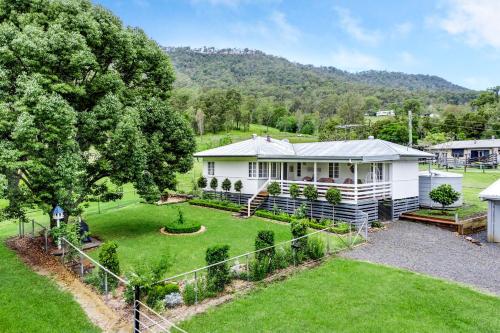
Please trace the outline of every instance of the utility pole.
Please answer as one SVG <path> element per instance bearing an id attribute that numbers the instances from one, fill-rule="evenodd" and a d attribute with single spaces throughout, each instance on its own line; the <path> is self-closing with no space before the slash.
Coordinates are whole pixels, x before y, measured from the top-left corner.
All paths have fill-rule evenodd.
<path id="1" fill-rule="evenodd" d="M 408 118 L 409 134 L 409 147 L 412 147 L 412 112 L 410 109 L 408 112 Z"/>

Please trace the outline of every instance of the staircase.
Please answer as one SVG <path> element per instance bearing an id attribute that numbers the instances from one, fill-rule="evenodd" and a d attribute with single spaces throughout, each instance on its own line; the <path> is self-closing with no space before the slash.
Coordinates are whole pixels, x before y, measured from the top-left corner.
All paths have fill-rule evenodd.
<path id="1" fill-rule="evenodd" d="M 266 191 L 260 191 L 259 193 L 248 200 L 248 204 L 242 208 L 239 212 L 240 217 L 249 217 L 254 214 L 257 209 L 259 208 L 269 195 L 270 194 Z"/>

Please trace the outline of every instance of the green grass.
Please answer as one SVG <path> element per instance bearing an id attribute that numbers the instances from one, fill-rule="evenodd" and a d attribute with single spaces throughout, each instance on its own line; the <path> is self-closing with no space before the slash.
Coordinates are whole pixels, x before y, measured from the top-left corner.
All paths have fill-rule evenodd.
<path id="1" fill-rule="evenodd" d="M 0 333 L 19 332 L 101 332 L 89 320 L 86 315 L 69 293 L 61 290 L 53 280 L 39 275 L 30 270 L 16 255 L 13 251 L 7 248 L 4 242 L 7 237 L 15 234 L 17 230 L 17 225 L 11 222 L 0 222 Z"/>
<path id="2" fill-rule="evenodd" d="M 361 262 L 339 259 L 332 259 L 318 268 L 302 272 L 282 282 L 278 282 L 239 298 L 182 323 L 181 327 L 191 332 L 347 332 L 500 332 L 500 298 L 479 293 L 465 287 L 402 270 Z"/>
<path id="3" fill-rule="evenodd" d="M 451 209 L 443 213 L 438 209 L 421 209 L 415 213 L 422 215 L 449 218 L 453 219 L 456 211 L 460 219 L 463 219 L 487 211 L 487 203 L 479 199 L 479 193 L 490 185 L 495 181 L 500 178 L 500 170 L 496 169 L 481 170 L 473 168 L 468 168 L 465 174 L 463 169 L 450 169 L 448 172 L 458 173 L 463 175 L 463 187 L 462 192 L 464 205 L 462 207 L 455 209 Z"/>

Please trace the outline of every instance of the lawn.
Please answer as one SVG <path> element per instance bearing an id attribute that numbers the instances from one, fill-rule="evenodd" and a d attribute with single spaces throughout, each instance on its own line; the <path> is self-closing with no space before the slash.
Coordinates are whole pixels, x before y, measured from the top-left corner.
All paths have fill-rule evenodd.
<path id="1" fill-rule="evenodd" d="M 152 263 L 163 255 L 168 255 L 173 263 L 169 273 L 178 273 L 190 270 L 205 265 L 205 252 L 207 247 L 217 244 L 228 244 L 230 248 L 230 255 L 235 256 L 253 250 L 255 236 L 259 230 L 271 230 L 275 232 L 276 242 L 287 240 L 291 238 L 289 226 L 271 222 L 255 217 L 247 219 L 239 219 L 232 216 L 230 212 L 194 206 L 188 204 L 164 205 L 160 206 L 135 203 L 122 208 L 112 209 L 100 214 L 96 213 L 87 214 L 85 218 L 90 226 L 91 233 L 104 240 L 113 240 L 117 242 L 120 262 L 124 271 L 128 270 L 140 263 Z M 167 222 L 178 218 L 178 209 L 181 209 L 186 220 L 198 221 L 207 228 L 205 233 L 194 235 L 186 235 L 168 236 L 160 234 L 159 230 Z M 91 253 L 97 257 L 97 250 Z"/>
<path id="2" fill-rule="evenodd" d="M 496 169 L 481 170 L 473 168 L 468 168 L 466 173 L 463 169 L 449 169 L 448 172 L 463 174 L 463 188 L 462 190 L 464 205 L 457 209 L 451 209 L 443 214 L 439 209 L 434 210 L 428 209 L 422 209 L 416 212 L 417 214 L 448 218 L 453 218 L 456 212 L 461 219 L 483 212 L 486 212 L 487 208 L 487 203 L 480 200 L 479 193 L 490 185 L 495 181 L 500 178 L 500 170 Z"/>
<path id="3" fill-rule="evenodd" d="M 0 319 L 0 333 L 17 332 L 101 332 L 88 319 L 86 315 L 70 294 L 59 289 L 55 282 L 48 278 L 40 276 L 28 268 L 4 243 L 5 239 L 9 236 L 15 235 L 17 231 L 17 225 L 11 222 L 0 222 Z"/>
<path id="4" fill-rule="evenodd" d="M 343 332 L 500 332 L 500 298 L 478 293 L 466 287 L 402 270 L 361 262 L 339 259 L 332 259 L 317 268 L 299 273 L 284 281 L 275 283 L 197 316 L 186 322 L 180 326 L 190 332 Z"/>

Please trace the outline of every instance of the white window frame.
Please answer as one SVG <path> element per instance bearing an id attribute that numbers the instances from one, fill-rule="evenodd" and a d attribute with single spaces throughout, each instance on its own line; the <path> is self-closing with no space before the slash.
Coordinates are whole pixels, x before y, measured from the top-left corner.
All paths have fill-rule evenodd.
<path id="1" fill-rule="evenodd" d="M 269 174 L 268 162 L 257 162 L 259 163 L 258 168 L 258 177 L 261 178 L 268 178 Z"/>
<path id="2" fill-rule="evenodd" d="M 208 161 L 210 162 L 207 162 L 207 172 L 209 176 L 211 176 L 215 175 L 215 162 L 211 161 L 213 162 Z"/>
<path id="3" fill-rule="evenodd" d="M 249 162 L 248 165 L 248 174 L 249 178 L 257 178 L 257 162 Z"/>
<path id="4" fill-rule="evenodd" d="M 271 178 L 276 179 L 280 178 L 281 170 L 282 169 L 278 167 L 281 165 L 277 162 L 272 162 L 271 165 Z"/>
<path id="5" fill-rule="evenodd" d="M 339 163 L 335 162 L 331 162 L 333 163 L 329 163 L 329 178 L 339 178 L 340 174 L 340 170 Z"/>

